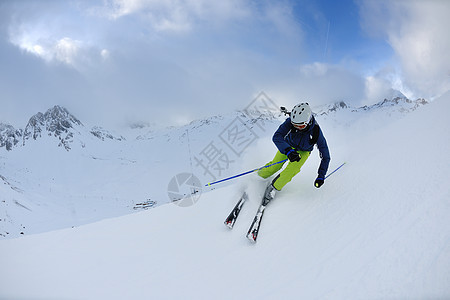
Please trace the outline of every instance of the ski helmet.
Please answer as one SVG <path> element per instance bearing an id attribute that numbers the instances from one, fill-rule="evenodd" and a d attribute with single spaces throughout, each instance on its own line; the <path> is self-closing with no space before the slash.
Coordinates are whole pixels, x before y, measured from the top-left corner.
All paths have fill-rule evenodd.
<path id="1" fill-rule="evenodd" d="M 302 130 L 306 129 L 312 119 L 312 113 L 311 108 L 310 108 L 308 103 L 302 103 L 295 105 L 291 113 L 291 122 L 296 129 Z"/>

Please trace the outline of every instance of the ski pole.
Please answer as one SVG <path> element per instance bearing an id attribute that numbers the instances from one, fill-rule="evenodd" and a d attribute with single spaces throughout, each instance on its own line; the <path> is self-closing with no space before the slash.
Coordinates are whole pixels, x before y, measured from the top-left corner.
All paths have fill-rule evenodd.
<path id="1" fill-rule="evenodd" d="M 324 178 L 324 180 L 340 169 L 340 168 L 346 164 L 346 162 L 345 162 L 342 164 L 329 174 Z"/>
<path id="2" fill-rule="evenodd" d="M 215 184 L 225 181 L 242 176 L 253 172 L 258 171 L 265 168 L 278 164 L 286 162 L 289 159 L 286 159 L 275 163 L 258 168 L 252 170 L 236 175 L 220 180 L 206 184 L 205 186 L 209 186 Z"/>

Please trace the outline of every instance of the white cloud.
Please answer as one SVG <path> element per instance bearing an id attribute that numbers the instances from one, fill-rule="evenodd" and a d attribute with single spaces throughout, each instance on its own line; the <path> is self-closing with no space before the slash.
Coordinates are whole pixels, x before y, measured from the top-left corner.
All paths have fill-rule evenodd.
<path id="1" fill-rule="evenodd" d="M 48 62 L 53 62 L 62 63 L 76 69 L 80 69 L 83 68 L 86 61 L 90 61 L 97 56 L 105 59 L 110 55 L 107 49 L 100 50 L 98 55 L 94 55 L 95 52 L 92 47 L 81 41 L 67 37 L 56 39 L 52 37 L 36 35 L 32 32 L 25 32 L 20 35 L 11 36 L 11 42 L 19 48 L 40 58 Z"/>
<path id="2" fill-rule="evenodd" d="M 365 95 L 364 104 L 372 104 L 390 96 L 392 90 L 391 83 L 386 79 L 374 76 L 367 76 L 365 83 Z"/>
<path id="3" fill-rule="evenodd" d="M 110 58 L 110 51 L 106 49 L 102 49 L 100 52 L 100 54 L 103 60 L 106 60 Z"/>
<path id="4" fill-rule="evenodd" d="M 373 36 L 385 38 L 394 50 L 399 61 L 402 70 L 403 84 L 410 88 L 417 97 L 432 97 L 443 93 L 450 89 L 450 55 L 450 36 L 447 31 L 450 26 L 450 1 L 436 0 L 420 1 L 416 0 L 406 1 L 383 1 L 359 0 L 363 28 Z"/>
<path id="5" fill-rule="evenodd" d="M 306 77 L 317 77 L 326 75 L 327 72 L 330 66 L 324 63 L 314 62 L 316 63 L 301 66 L 300 70 L 302 74 Z"/>
<path id="6" fill-rule="evenodd" d="M 126 1 L 113 0 L 97 2 L 79 1 L 79 6 L 74 7 L 64 1 L 36 2 L 31 14 L 28 2 L 6 5 L 14 18 L 0 20 L 7 24 L 9 42 L 31 55 L 14 56 L 12 49 L 10 55 L 21 63 L 21 74 L 14 78 L 17 87 L 22 84 L 22 73 L 33 74 L 47 73 L 48 78 L 58 78 L 59 85 L 51 84 L 52 80 L 37 81 L 30 78 L 27 88 L 41 104 L 45 103 L 49 106 L 61 101 L 69 102 L 80 111 L 115 122 L 126 116 L 158 122 L 171 122 L 164 112 L 173 111 L 170 116 L 178 119 L 203 117 L 245 107 L 245 101 L 251 101 L 254 94 L 267 89 L 273 84 L 282 84 L 303 54 L 302 36 L 287 1 L 276 3 L 235 0 L 216 1 L 198 0 L 180 0 Z M 31 103 L 33 99 L 24 94 L 22 103 Z M 105 5 L 93 8 L 98 2 Z M 36 61 L 32 55 L 41 59 Z"/>
<path id="7" fill-rule="evenodd" d="M 378 102 L 384 99 L 391 99 L 398 96 L 398 92 L 400 92 L 407 97 L 411 99 L 415 99 L 415 95 L 408 87 L 404 85 L 404 81 L 401 76 L 401 71 L 398 67 L 394 67 L 393 65 L 386 64 L 385 66 L 365 76 L 365 96 L 361 104 L 370 105 Z"/>
<path id="8" fill-rule="evenodd" d="M 106 0 L 101 7 L 90 8 L 90 11 L 97 15 L 106 17 L 116 20 L 120 18 L 132 15 L 136 15 L 141 17 L 151 24 L 152 29 L 159 31 L 184 32 L 190 31 L 199 20 L 208 20 L 212 22 L 237 18 L 240 19 L 250 15 L 249 2 L 236 0 L 211 1 L 207 0 Z"/>
<path id="9" fill-rule="evenodd" d="M 74 65 L 78 55 L 79 55 L 80 50 L 82 43 L 79 41 L 71 39 L 67 37 L 64 37 L 56 42 L 53 48 L 54 54 L 55 59 L 61 62 L 63 62 L 69 65 Z"/>
<path id="10" fill-rule="evenodd" d="M 316 63 L 304 65 L 300 68 L 300 75 L 297 83 L 298 95 L 312 102 L 316 105 L 339 101 L 343 100 L 349 103 L 356 104 L 360 103 L 364 96 L 365 83 L 363 79 L 360 75 L 341 66 L 321 63 Z"/>

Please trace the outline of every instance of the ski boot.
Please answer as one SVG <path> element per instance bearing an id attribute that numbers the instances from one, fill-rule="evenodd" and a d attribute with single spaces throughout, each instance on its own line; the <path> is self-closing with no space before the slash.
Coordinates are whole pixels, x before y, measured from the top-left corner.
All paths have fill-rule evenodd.
<path id="1" fill-rule="evenodd" d="M 273 182 L 269 184 L 266 189 L 265 192 L 262 202 L 262 205 L 265 206 L 272 200 L 273 200 L 278 190 L 273 186 Z"/>

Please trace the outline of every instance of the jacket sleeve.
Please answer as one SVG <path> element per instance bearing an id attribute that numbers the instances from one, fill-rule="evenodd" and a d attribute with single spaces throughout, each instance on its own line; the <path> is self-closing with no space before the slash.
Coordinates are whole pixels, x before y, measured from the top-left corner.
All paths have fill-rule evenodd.
<path id="1" fill-rule="evenodd" d="M 317 142 L 318 149 L 320 153 L 321 162 L 318 171 L 318 177 L 323 178 L 325 178 L 329 165 L 329 163 L 331 159 L 329 151 L 326 140 L 322 132 L 322 130 L 320 130 L 319 135 Z"/>
<path id="2" fill-rule="evenodd" d="M 278 149 L 281 153 L 286 154 L 286 149 L 291 147 L 291 145 L 290 145 L 286 142 L 285 137 L 290 131 L 292 126 L 291 123 L 290 118 L 287 118 L 285 122 L 279 126 L 279 127 L 272 137 L 272 140 Z"/>

